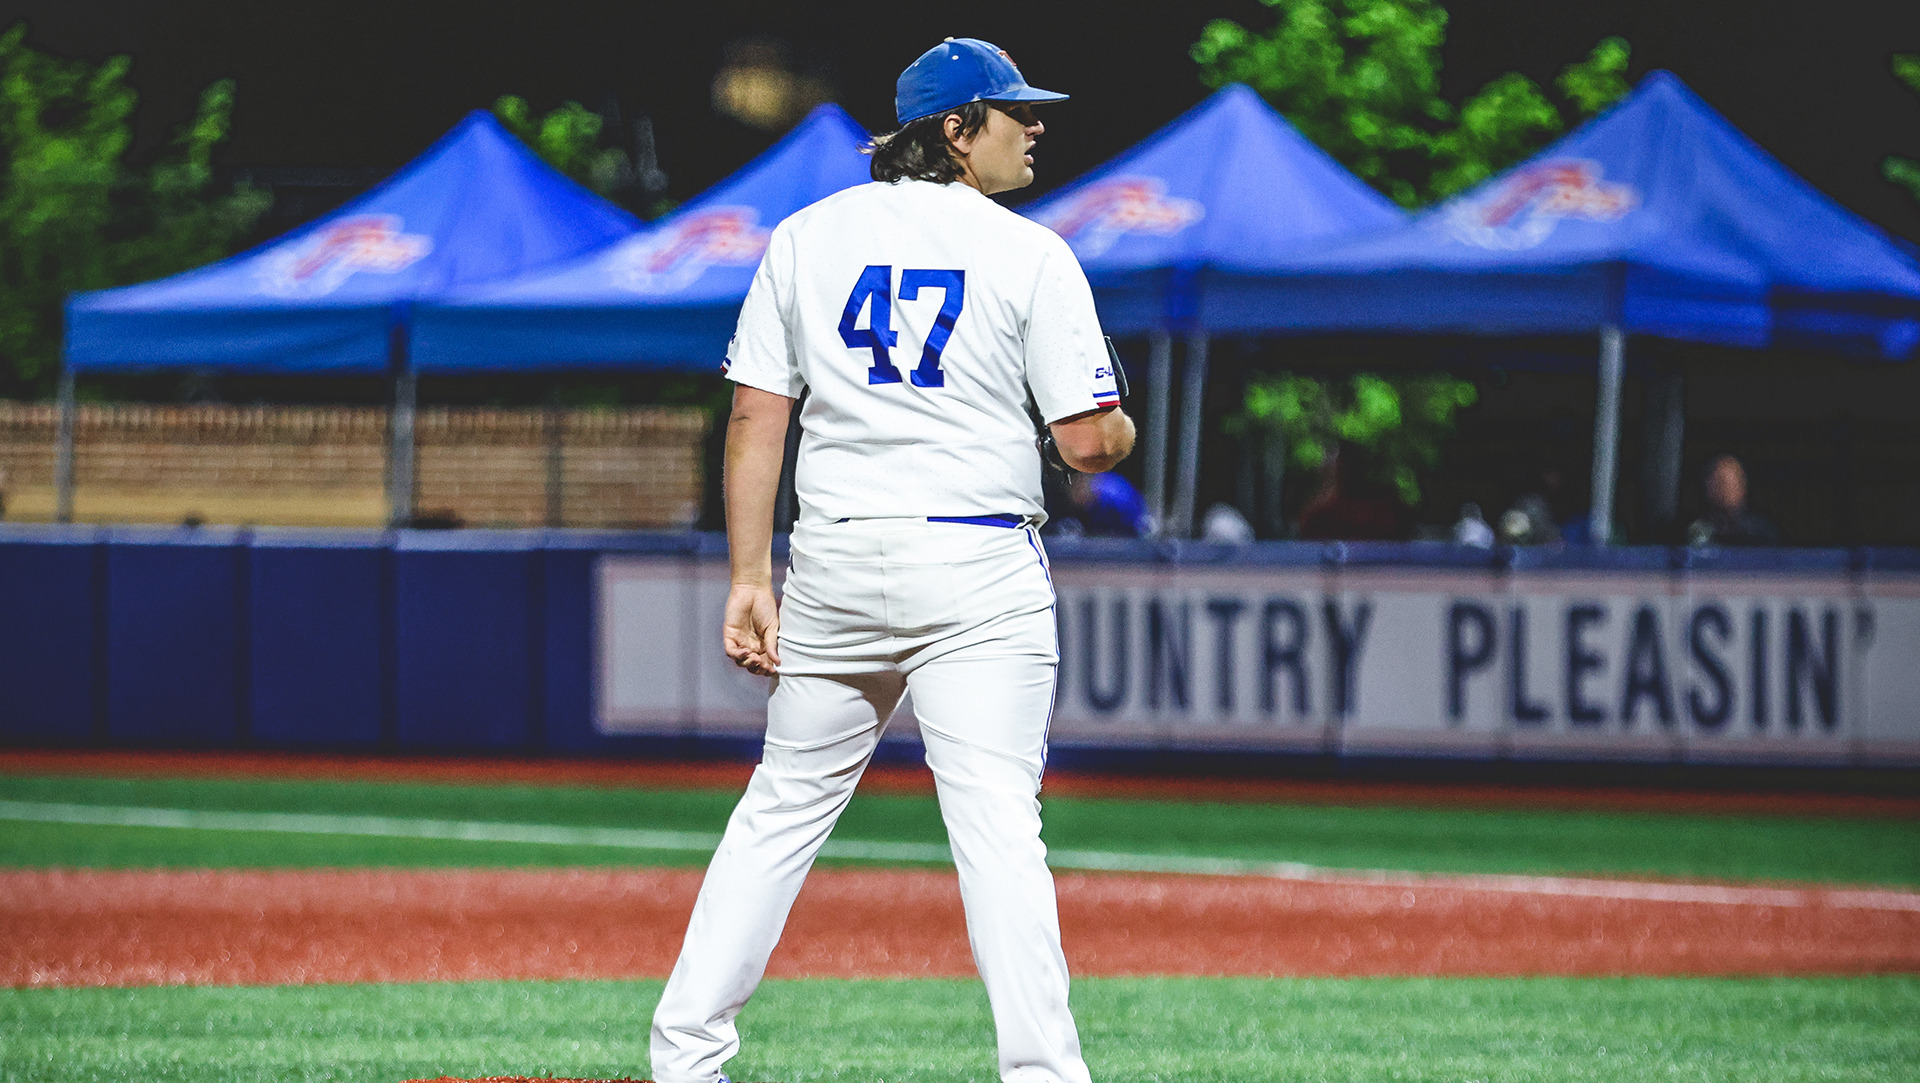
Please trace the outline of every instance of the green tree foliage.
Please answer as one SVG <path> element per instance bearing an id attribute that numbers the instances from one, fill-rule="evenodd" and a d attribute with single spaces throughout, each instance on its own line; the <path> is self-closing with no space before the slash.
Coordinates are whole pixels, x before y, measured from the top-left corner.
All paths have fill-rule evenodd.
<path id="1" fill-rule="evenodd" d="M 1882 168 L 1884 178 L 1906 190 L 1913 199 L 1920 203 L 1920 161 L 1892 155 L 1883 159 Z M 1920 95 L 1920 54 L 1895 54 L 1891 59 L 1891 68 L 1894 76 L 1916 93 Z"/>
<path id="2" fill-rule="evenodd" d="M 566 101 L 543 116 L 536 117 L 525 99 L 510 95 L 497 99 L 493 111 L 502 123 L 555 169 L 605 198 L 628 186 L 634 178 L 633 165 L 625 151 L 598 146 L 604 118 L 573 101 Z"/>
<path id="3" fill-rule="evenodd" d="M 58 366 L 62 306 L 69 292 L 126 284 L 178 272 L 225 256 L 269 205 L 267 195 L 245 187 L 226 194 L 213 193 L 212 152 L 228 133 L 234 93 L 231 81 L 213 83 L 201 96 L 194 117 L 156 159 L 139 166 L 128 161 L 136 93 L 125 84 L 129 61 L 119 56 L 98 65 L 50 57 L 26 47 L 24 23 L 0 34 L 0 377 L 15 393 L 48 391 Z"/>
<path id="4" fill-rule="evenodd" d="M 1514 72 L 1499 77 L 1457 106 L 1440 97 L 1439 74 L 1448 15 L 1435 0 L 1260 0 L 1276 12 L 1275 25 L 1261 32 L 1221 18 L 1208 23 L 1191 50 L 1205 84 L 1215 87 L 1242 81 L 1261 93 L 1310 139 L 1397 203 L 1410 207 L 1452 195 L 1520 160 L 1563 131 L 1567 122 L 1591 116 L 1625 94 L 1629 44 L 1615 36 L 1600 41 L 1586 58 L 1566 67 L 1555 82 L 1566 108 L 1557 107 L 1534 81 Z"/>
<path id="5" fill-rule="evenodd" d="M 1342 442 L 1362 447 L 1381 476 L 1375 480 L 1388 484 L 1407 505 L 1416 505 L 1420 498 L 1419 472 L 1438 466 L 1443 442 L 1453 433 L 1457 411 L 1478 401 L 1474 384 L 1444 375 L 1388 377 L 1365 373 L 1354 375 L 1342 387 L 1330 381 L 1290 373 L 1256 378 L 1249 384 L 1243 408 L 1230 427 L 1245 432 L 1253 428 L 1283 440 L 1292 466 L 1305 470 L 1319 470 Z"/>

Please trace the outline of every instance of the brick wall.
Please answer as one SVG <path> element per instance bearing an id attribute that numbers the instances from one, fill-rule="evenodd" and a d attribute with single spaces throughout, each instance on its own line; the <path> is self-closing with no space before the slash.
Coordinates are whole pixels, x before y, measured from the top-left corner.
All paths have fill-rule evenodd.
<path id="1" fill-rule="evenodd" d="M 209 522 L 299 525 L 378 525 L 386 521 L 385 477 L 389 412 L 385 408 L 114 404 L 82 406 L 77 413 L 75 518 L 82 521 L 175 522 L 190 515 Z M 588 410 L 426 408 L 417 415 L 417 506 L 423 515 L 451 516 L 468 525 L 537 526 L 549 520 L 548 480 L 558 454 L 561 525 L 583 527 L 685 527 L 698 517 L 703 486 L 702 451 L 708 420 L 701 410 L 671 408 Z M 0 491 L 6 492 L 6 518 L 46 520 L 52 518 L 56 409 L 51 405 L 0 402 Z"/>
<path id="2" fill-rule="evenodd" d="M 561 478 L 560 521 L 569 526 L 689 527 L 699 515 L 703 486 L 703 446 L 708 421 L 698 410 L 654 408 L 611 410 L 511 410 L 438 408 L 421 411 L 416 426 L 419 454 L 417 506 L 424 515 L 447 509 L 470 525 L 497 523 L 536 525 L 547 521 L 548 477 L 557 442 Z"/>

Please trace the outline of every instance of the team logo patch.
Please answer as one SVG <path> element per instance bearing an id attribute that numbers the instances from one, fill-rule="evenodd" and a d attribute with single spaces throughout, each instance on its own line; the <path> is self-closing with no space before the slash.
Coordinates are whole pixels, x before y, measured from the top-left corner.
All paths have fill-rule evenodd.
<path id="1" fill-rule="evenodd" d="M 257 274 L 259 288 L 272 296 L 309 297 L 331 294 L 357 272 L 392 274 L 411 266 L 433 250 L 433 240 L 429 235 L 402 233 L 403 219 L 390 215 L 371 215 L 346 218 L 321 230 L 300 243 L 267 256 Z"/>
<path id="2" fill-rule="evenodd" d="M 1095 257 L 1107 251 L 1121 236 L 1131 233 L 1171 235 L 1184 229 L 1203 218 L 1205 207 L 1197 201 L 1165 195 L 1165 182 L 1153 177 L 1120 177 L 1092 185 L 1040 221 L 1065 238 L 1081 258 Z"/>
<path id="3" fill-rule="evenodd" d="M 722 207 L 688 216 L 666 229 L 638 237 L 623 244 L 610 260 L 609 274 L 613 285 L 642 294 L 672 293 L 688 287 L 712 266 L 756 266 L 765 251 L 772 232 L 757 225 L 757 211 L 750 207 Z"/>
<path id="4" fill-rule="evenodd" d="M 1117 388 L 1097 388 L 1092 392 L 1097 406 L 1106 406 L 1118 404 L 1120 397 Z M 1110 383 L 1115 379 L 1113 369 L 1106 365 L 1099 365 L 1093 369 L 1092 374 L 1093 380 L 1097 383 L 1103 382 Z"/>
<path id="5" fill-rule="evenodd" d="M 1598 162 L 1565 159 L 1545 162 L 1519 170 L 1489 192 L 1475 198 L 1453 201 L 1438 218 L 1438 224 L 1460 242 L 1485 248 L 1505 250 L 1531 248 L 1543 242 L 1563 219 L 1576 218 L 1602 222 L 1617 220 L 1639 205 L 1639 193 L 1629 185 L 1601 180 L 1602 168 Z"/>

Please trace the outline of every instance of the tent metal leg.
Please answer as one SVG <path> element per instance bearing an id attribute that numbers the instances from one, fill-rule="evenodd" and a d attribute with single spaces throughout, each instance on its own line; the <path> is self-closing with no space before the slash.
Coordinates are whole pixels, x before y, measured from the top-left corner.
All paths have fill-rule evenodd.
<path id="1" fill-rule="evenodd" d="M 1181 444 L 1173 506 L 1171 510 L 1172 534 L 1179 537 L 1190 537 L 1193 531 L 1203 416 L 1204 391 L 1207 377 L 1208 339 L 1203 332 L 1188 336 L 1182 392 Z"/>
<path id="2" fill-rule="evenodd" d="M 56 499 L 55 522 L 69 523 L 73 520 L 74 505 L 76 433 L 77 407 L 74 370 L 68 366 L 63 366 L 58 386 L 55 479 Z"/>
<path id="3" fill-rule="evenodd" d="M 566 412 L 558 403 L 549 403 L 543 420 L 546 440 L 545 485 L 545 527 L 559 528 L 564 526 L 564 486 L 565 464 L 564 431 Z"/>
<path id="4" fill-rule="evenodd" d="M 1618 326 L 1608 324 L 1601 328 L 1590 517 L 1590 527 L 1594 545 L 1608 545 L 1612 536 L 1615 486 L 1618 470 L 1619 421 L 1624 365 L 1625 336 Z"/>
<path id="5" fill-rule="evenodd" d="M 1288 534 L 1288 526 L 1284 510 L 1285 491 L 1285 473 L 1288 461 L 1288 448 L 1284 437 L 1276 428 L 1263 431 L 1260 441 L 1263 457 L 1262 471 L 1263 489 L 1258 505 L 1261 512 L 1260 521 L 1268 538 L 1285 538 Z"/>
<path id="6" fill-rule="evenodd" d="M 1164 331 L 1153 331 L 1149 338 L 1148 391 L 1148 412 L 1144 469 L 1145 499 L 1157 532 L 1165 534 L 1167 526 L 1166 482 L 1171 406 L 1172 347 L 1170 334 Z"/>
<path id="7" fill-rule="evenodd" d="M 407 527 L 412 523 L 415 513 L 416 444 L 415 439 L 417 404 L 417 372 L 411 364 L 403 363 L 396 374 L 394 404 L 392 417 L 389 464 L 390 525 L 395 528 Z"/>
<path id="8" fill-rule="evenodd" d="M 1650 525 L 1663 536 L 1670 533 L 1678 520 L 1685 430 L 1684 370 L 1676 364 L 1668 364 L 1647 380 L 1645 438 L 1646 455 L 1643 476 L 1647 494 L 1646 505 Z"/>

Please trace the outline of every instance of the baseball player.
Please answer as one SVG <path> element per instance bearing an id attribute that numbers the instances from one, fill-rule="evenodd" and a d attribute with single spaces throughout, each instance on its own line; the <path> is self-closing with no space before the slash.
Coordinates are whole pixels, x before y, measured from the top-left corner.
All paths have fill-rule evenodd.
<path id="1" fill-rule="evenodd" d="M 1038 796 L 1057 660 L 1052 588 L 1037 527 L 1043 520 L 1041 455 L 1029 403 L 1071 468 L 1108 470 L 1134 443 L 1084 274 L 1062 238 L 986 198 L 1032 182 L 1031 147 L 1043 130 L 1030 105 L 1066 97 L 1029 86 L 1005 52 L 977 39 L 948 39 L 912 63 L 898 79 L 898 131 L 874 142 L 871 183 L 827 198 L 793 215 L 775 229 L 728 348 L 728 375 L 737 385 L 726 441 L 725 490 L 732 577 L 722 644 L 736 665 L 773 678 L 764 753 L 707 872 L 680 955 L 654 1017 L 650 1049 L 657 1083 L 715 1083 L 739 1045 L 734 1019 L 756 987 L 808 869 L 852 793 L 901 694 L 910 689 L 958 871 L 970 939 L 997 1030 L 1001 1077 L 1009 1083 L 1088 1083 L 1068 999 L 1053 883 L 1041 840 Z M 806 391 L 795 484 L 800 508 L 782 600 L 775 602 L 770 561 L 773 510 L 791 404 Z"/>

